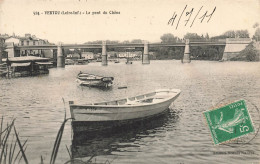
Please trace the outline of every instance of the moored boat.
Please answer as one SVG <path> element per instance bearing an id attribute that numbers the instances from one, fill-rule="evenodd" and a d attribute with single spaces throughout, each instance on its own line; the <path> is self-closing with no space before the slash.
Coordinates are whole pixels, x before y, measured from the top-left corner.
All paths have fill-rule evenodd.
<path id="1" fill-rule="evenodd" d="M 111 82 L 115 79 L 112 77 L 108 77 L 100 76 L 92 74 L 80 72 L 78 75 L 77 80 L 77 82 L 81 85 L 91 86 L 96 87 L 107 87 L 111 86 L 113 82 Z"/>
<path id="2" fill-rule="evenodd" d="M 71 116 L 73 120 L 72 123 L 73 131 L 95 131 L 104 130 L 108 128 L 115 127 L 125 124 L 153 117 L 159 115 L 169 108 L 172 102 L 180 95 L 181 91 L 178 89 L 161 89 L 154 92 L 149 93 L 133 97 L 117 100 L 106 102 L 95 103 L 89 104 L 76 104 L 72 101 L 70 101 L 70 108 Z"/>

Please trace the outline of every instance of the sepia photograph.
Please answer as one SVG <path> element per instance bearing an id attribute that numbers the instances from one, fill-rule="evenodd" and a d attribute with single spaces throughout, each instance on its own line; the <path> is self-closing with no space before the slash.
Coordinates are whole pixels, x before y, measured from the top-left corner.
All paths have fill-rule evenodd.
<path id="1" fill-rule="evenodd" d="M 0 164 L 140 164 L 201 164 L 205 163 L 260 164 L 260 11 L 260 0 L 140 0 L 0 0 Z"/>

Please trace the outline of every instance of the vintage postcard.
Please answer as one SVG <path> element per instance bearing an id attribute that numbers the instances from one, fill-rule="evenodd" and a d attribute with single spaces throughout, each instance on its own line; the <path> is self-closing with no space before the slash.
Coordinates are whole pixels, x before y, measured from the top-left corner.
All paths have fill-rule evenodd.
<path id="1" fill-rule="evenodd" d="M 260 38 L 260 0 L 196 0 L 36 0 L 0 0 L 0 164 L 34 163 L 67 164 L 108 163 L 167 163 L 172 164 L 207 163 L 251 163 L 255 164 L 260 162 Z"/>

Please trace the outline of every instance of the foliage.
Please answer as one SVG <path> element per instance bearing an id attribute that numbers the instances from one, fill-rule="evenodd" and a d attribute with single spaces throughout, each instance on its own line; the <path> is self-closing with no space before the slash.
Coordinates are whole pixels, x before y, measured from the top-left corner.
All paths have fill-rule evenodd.
<path id="1" fill-rule="evenodd" d="M 239 30 L 233 31 L 235 30 L 230 30 L 225 32 L 221 35 L 212 37 L 212 39 L 219 39 L 234 38 L 249 38 L 249 34 L 248 30 Z"/>
<path id="2" fill-rule="evenodd" d="M 102 44 L 102 40 L 99 40 L 95 41 L 90 41 L 83 43 L 86 44 Z"/>
<path id="3" fill-rule="evenodd" d="M 140 39 L 134 39 L 130 42 L 133 43 L 141 43 L 144 42 Z"/>
<path id="4" fill-rule="evenodd" d="M 27 144 L 27 140 L 22 144 L 19 138 L 19 136 L 15 128 L 14 123 L 15 120 L 12 120 L 11 125 L 7 124 L 7 125 L 4 129 L 4 118 L 3 115 L 1 119 L 0 132 L 0 163 L 10 163 L 8 164 L 19 163 L 23 159 L 26 164 L 28 164 L 28 161 L 26 157 L 25 152 L 27 147 L 26 142 Z M 12 139 L 10 139 L 11 137 L 9 136 L 13 136 Z M 19 148 L 18 150 L 17 148 L 17 144 Z M 14 132 L 11 130 L 14 129 Z"/>
<path id="5" fill-rule="evenodd" d="M 191 47 L 191 58 L 194 60 L 220 60 L 222 57 L 224 51 L 224 47 L 218 46 L 199 46 L 197 47 Z"/>
<path id="6" fill-rule="evenodd" d="M 253 26 L 253 28 L 255 28 L 259 27 L 259 23 L 257 21 Z"/>
<path id="7" fill-rule="evenodd" d="M 205 38 L 207 40 L 209 40 L 210 37 L 209 37 L 208 33 L 206 33 Z"/>
<path id="8" fill-rule="evenodd" d="M 222 46 L 198 46 L 196 47 L 190 47 L 191 57 L 194 60 L 220 60 L 222 57 L 224 51 L 224 47 Z M 156 59 L 160 60 L 165 59 L 174 59 L 181 60 L 183 57 L 184 51 L 184 47 L 157 47 L 159 48 L 154 48 Z M 195 40 L 206 41 L 211 39 L 208 34 L 207 32 L 205 36 L 205 38 L 202 34 L 201 36 L 196 33 L 188 33 L 184 35 L 185 40 L 186 39 Z M 180 41 L 180 39 L 171 34 L 168 33 L 161 36 L 162 43 L 170 43 L 170 42 L 174 43 Z"/>
<path id="9" fill-rule="evenodd" d="M 179 60 L 182 59 L 184 51 L 184 48 L 182 47 L 157 47 L 159 48 L 154 48 L 156 59 L 160 60 L 167 59 L 175 59 Z"/>
<path id="10" fill-rule="evenodd" d="M 195 39 L 193 40 L 197 39 L 201 39 L 205 37 L 200 36 L 196 33 L 188 33 L 184 35 L 185 40 L 186 39 L 190 39 L 192 40 Z"/>
<path id="11" fill-rule="evenodd" d="M 7 124 L 5 128 L 4 125 L 4 117 L 2 116 L 0 124 L 0 164 L 7 164 L 5 163 L 11 164 L 20 163 L 21 160 L 23 160 L 25 164 L 29 163 L 25 153 L 27 147 L 26 142 L 27 144 L 27 140 L 22 143 L 20 139 L 14 124 L 15 120 L 14 118 L 11 123 L 12 124 Z M 58 154 L 61 141 L 65 125 L 67 121 L 71 119 L 72 118 L 66 118 L 66 109 L 65 112 L 64 120 L 58 132 L 54 145 L 53 150 L 51 155 L 50 164 L 55 164 L 56 158 Z M 43 164 L 43 158 L 41 155 L 41 164 Z M 11 137 L 9 136 L 14 136 L 10 140 Z M 89 161 L 87 162 L 83 162 L 85 163 L 89 163 Z M 69 152 L 70 158 L 71 156 Z M 72 158 L 69 159 L 72 160 Z"/>
<path id="12" fill-rule="evenodd" d="M 166 33 L 168 34 L 163 34 L 160 38 L 162 43 L 175 43 L 181 40 L 179 39 L 181 38 L 176 37 L 172 34 L 170 33 Z"/>
<path id="13" fill-rule="evenodd" d="M 63 122 L 60 128 L 56 137 L 55 143 L 53 149 L 53 150 L 51 155 L 50 164 L 55 164 L 56 158 L 58 154 L 59 148 L 63 133 L 66 122 L 70 119 L 72 118 L 68 118 L 67 120 L 66 116 L 66 112 L 65 114 L 65 117 Z"/>
<path id="14" fill-rule="evenodd" d="M 259 53 L 254 46 L 253 42 L 251 42 L 245 49 L 240 52 L 237 56 L 230 59 L 230 60 L 235 61 L 259 61 L 259 55 L 260 55 Z"/>
<path id="15" fill-rule="evenodd" d="M 259 26 L 256 30 L 254 36 L 253 34 L 253 39 L 257 41 L 260 41 L 260 30 Z"/>

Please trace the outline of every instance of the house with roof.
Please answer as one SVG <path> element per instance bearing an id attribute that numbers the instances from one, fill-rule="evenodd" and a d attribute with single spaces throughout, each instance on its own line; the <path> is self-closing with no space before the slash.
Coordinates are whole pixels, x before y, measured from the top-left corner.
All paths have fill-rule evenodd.
<path id="1" fill-rule="evenodd" d="M 51 50 L 26 50 L 16 51 L 14 47 L 17 46 L 27 46 L 38 45 L 42 45 L 51 44 L 46 40 L 37 38 L 35 35 L 27 34 L 23 37 L 13 35 L 5 38 L 5 42 L 7 50 L 8 57 L 12 57 L 29 56 L 35 56 L 53 58 L 54 56 L 53 51 Z"/>
<path id="2" fill-rule="evenodd" d="M 82 52 L 81 56 L 82 54 L 82 58 L 90 60 L 93 60 L 94 58 L 94 53 L 92 52 Z"/>

